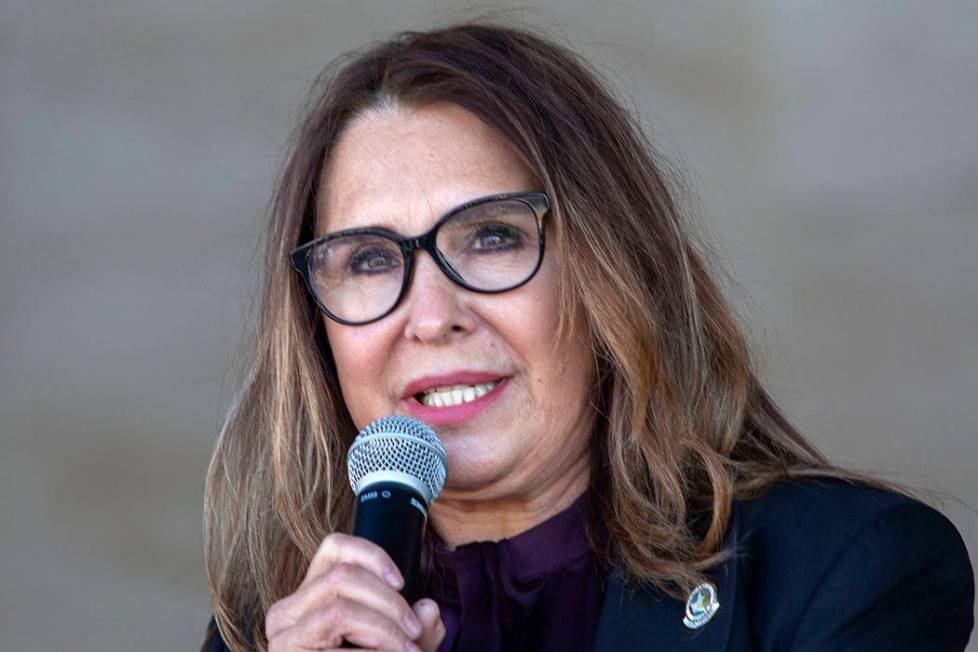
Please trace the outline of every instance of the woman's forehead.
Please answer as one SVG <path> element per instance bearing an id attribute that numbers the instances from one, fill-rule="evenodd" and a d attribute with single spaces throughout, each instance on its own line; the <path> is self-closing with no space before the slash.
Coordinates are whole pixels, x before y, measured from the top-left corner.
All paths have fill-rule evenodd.
<path id="1" fill-rule="evenodd" d="M 437 104 L 418 108 L 385 109 L 364 115 L 350 123 L 338 139 L 324 168 L 317 204 L 317 233 L 364 226 L 384 226 L 376 220 L 427 220 L 473 198 L 489 194 L 535 189 L 534 176 L 521 160 L 508 141 L 467 110 L 452 104 Z"/>

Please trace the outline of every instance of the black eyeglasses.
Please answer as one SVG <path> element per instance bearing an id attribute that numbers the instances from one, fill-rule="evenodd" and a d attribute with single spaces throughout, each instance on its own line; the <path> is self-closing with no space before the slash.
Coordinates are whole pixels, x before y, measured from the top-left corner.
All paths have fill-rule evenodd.
<path id="1" fill-rule="evenodd" d="M 373 228 L 351 229 L 325 235 L 300 246 L 291 253 L 293 265 L 302 276 L 318 305 L 328 317 L 342 324 L 359 325 L 379 320 L 394 310 L 406 292 L 411 276 L 413 254 L 418 248 L 427 251 L 446 275 L 459 286 L 478 293 L 499 293 L 514 289 L 528 282 L 539 269 L 544 253 L 543 219 L 549 209 L 548 197 L 542 192 L 522 192 L 494 195 L 475 199 L 453 209 L 439 219 L 429 231 L 418 236 L 406 237 L 384 229 Z"/>

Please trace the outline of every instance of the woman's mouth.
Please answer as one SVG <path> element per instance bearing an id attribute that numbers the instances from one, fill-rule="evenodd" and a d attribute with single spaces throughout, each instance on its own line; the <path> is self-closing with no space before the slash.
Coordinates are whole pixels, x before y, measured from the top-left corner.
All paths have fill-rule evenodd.
<path id="1" fill-rule="evenodd" d="M 455 385 L 433 388 L 415 395 L 415 400 L 428 407 L 452 407 L 472 402 L 491 392 L 497 385 L 499 381 L 472 385 Z"/>
<path id="2" fill-rule="evenodd" d="M 455 426 L 474 419 L 488 409 L 505 394 L 505 389 L 509 386 L 508 377 L 495 378 L 483 373 L 476 374 L 451 374 L 455 376 L 421 383 L 429 386 L 406 396 L 401 404 L 406 413 L 427 423 L 432 426 Z M 464 375 L 483 377 L 464 378 Z"/>

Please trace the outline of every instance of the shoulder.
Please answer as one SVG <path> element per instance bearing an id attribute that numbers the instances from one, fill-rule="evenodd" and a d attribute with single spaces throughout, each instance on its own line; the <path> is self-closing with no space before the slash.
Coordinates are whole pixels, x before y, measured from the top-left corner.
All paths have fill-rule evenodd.
<path id="1" fill-rule="evenodd" d="M 773 647 L 843 649 L 886 649 L 897 641 L 903 646 L 919 639 L 921 646 L 898 649 L 953 649 L 964 646 L 973 623 L 974 576 L 963 540 L 949 520 L 938 511 L 907 496 L 854 483 L 835 480 L 802 480 L 779 483 L 755 500 L 736 502 L 737 531 L 730 543 L 753 612 L 778 625 L 761 634 L 772 639 Z"/>
<path id="2" fill-rule="evenodd" d="M 806 561 L 805 575 L 810 577 L 817 568 L 826 569 L 842 560 L 840 556 L 856 547 L 871 545 L 877 554 L 884 551 L 909 555 L 932 556 L 935 550 L 950 554 L 949 559 L 961 563 L 960 570 L 971 571 L 963 541 L 953 524 L 937 510 L 908 496 L 858 483 L 832 479 L 803 479 L 778 483 L 756 499 L 736 502 L 738 534 L 732 544 L 734 554 L 746 555 L 741 560 L 749 566 L 759 564 L 797 568 L 801 561 Z"/>
<path id="3" fill-rule="evenodd" d="M 781 482 L 772 486 L 758 498 L 734 502 L 738 516 L 738 540 L 734 545 L 749 544 L 753 557 L 759 557 L 770 563 L 791 559 L 792 555 L 803 553 L 809 558 L 833 555 L 865 529 L 880 521 L 923 520 L 937 524 L 939 531 L 956 536 L 957 532 L 946 518 L 934 509 L 907 496 L 857 483 L 832 479 L 800 479 Z"/>

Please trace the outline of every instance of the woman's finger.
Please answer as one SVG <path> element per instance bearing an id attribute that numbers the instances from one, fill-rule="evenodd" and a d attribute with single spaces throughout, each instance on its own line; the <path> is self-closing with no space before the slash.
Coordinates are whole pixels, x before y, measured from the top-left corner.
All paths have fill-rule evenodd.
<path id="1" fill-rule="evenodd" d="M 440 610 L 436 602 L 426 597 L 416 602 L 412 608 L 422 626 L 422 632 L 417 641 L 418 646 L 425 652 L 434 652 L 441 643 L 446 633 L 446 629 L 440 616 Z"/>
<path id="2" fill-rule="evenodd" d="M 345 598 L 338 598 L 327 605 L 305 614 L 302 619 L 269 639 L 269 649 L 286 651 L 331 648 L 339 648 L 345 640 L 361 648 L 421 652 L 420 648 L 408 637 L 401 626 L 375 610 Z"/>
<path id="3" fill-rule="evenodd" d="M 321 574 L 334 564 L 341 563 L 355 564 L 364 567 L 383 579 L 395 589 L 401 589 L 404 581 L 398 568 L 383 549 L 374 543 L 363 538 L 341 533 L 331 533 L 324 538 L 313 558 L 306 573 L 304 583 Z"/>
<path id="4" fill-rule="evenodd" d="M 266 633 L 271 636 L 283 628 L 299 620 L 306 613 L 325 605 L 338 598 L 346 598 L 378 611 L 392 621 L 400 624 L 408 636 L 414 638 L 421 634 L 422 627 L 416 616 L 403 597 L 386 582 L 370 571 L 354 564 L 340 563 L 331 567 L 324 573 L 306 582 L 293 594 L 284 600 L 282 605 L 278 605 L 276 613 L 267 620 Z"/>

